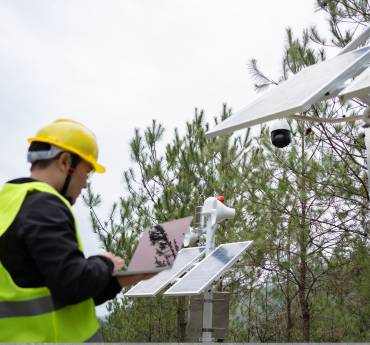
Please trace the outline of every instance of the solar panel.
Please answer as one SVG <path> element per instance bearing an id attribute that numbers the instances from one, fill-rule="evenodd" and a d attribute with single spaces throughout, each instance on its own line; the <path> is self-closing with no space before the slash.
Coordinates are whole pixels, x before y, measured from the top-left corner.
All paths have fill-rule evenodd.
<path id="1" fill-rule="evenodd" d="M 344 89 L 340 92 L 338 96 L 343 98 L 344 99 L 349 99 L 354 97 L 358 97 L 362 95 L 367 97 L 370 93 L 370 68 L 367 68 L 363 73 L 358 76 L 355 80 Z"/>
<path id="2" fill-rule="evenodd" d="M 143 280 L 129 290 L 125 295 L 131 297 L 149 297 L 154 296 L 166 286 L 179 276 L 185 272 L 193 263 L 203 255 L 205 247 L 197 247 L 195 248 L 185 248 L 180 250 L 177 254 L 177 256 L 171 268 L 161 272 L 152 278 L 147 280 Z"/>
<path id="3" fill-rule="evenodd" d="M 202 293 L 213 281 L 217 279 L 242 255 L 245 250 L 251 246 L 252 241 L 247 241 L 245 242 L 240 242 L 224 244 L 219 246 L 213 251 L 202 261 L 193 268 L 182 278 L 163 294 L 166 296 L 175 296 L 194 295 Z"/>
<path id="4" fill-rule="evenodd" d="M 336 96 L 345 86 L 345 82 L 349 79 L 357 75 L 367 68 L 370 57 L 370 47 L 364 47 L 346 53 L 306 68 L 277 86 L 269 90 L 256 100 L 236 114 L 228 118 L 206 133 L 208 137 L 229 134 L 236 130 L 291 115 L 298 112 L 306 111 L 312 104 L 330 96 Z"/>

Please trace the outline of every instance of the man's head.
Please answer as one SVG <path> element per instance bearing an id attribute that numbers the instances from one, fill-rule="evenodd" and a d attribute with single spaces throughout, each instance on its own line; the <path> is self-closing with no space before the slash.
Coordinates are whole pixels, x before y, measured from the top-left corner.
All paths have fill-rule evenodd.
<path id="1" fill-rule="evenodd" d="M 30 145 L 27 158 L 31 165 L 31 176 L 36 179 L 49 183 L 73 204 L 76 200 L 80 193 L 82 188 L 86 188 L 89 174 L 95 171 L 101 173 L 106 169 L 97 162 L 98 154 L 98 148 L 94 133 L 80 123 L 70 120 L 62 119 L 57 120 L 41 129 L 37 132 L 36 136 L 29 139 Z"/>

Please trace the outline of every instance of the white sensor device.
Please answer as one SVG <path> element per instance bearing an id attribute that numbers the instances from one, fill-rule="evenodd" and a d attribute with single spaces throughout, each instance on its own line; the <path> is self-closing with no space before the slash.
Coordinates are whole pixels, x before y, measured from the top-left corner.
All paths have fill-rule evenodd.
<path id="1" fill-rule="evenodd" d="M 216 223 L 217 224 L 225 220 L 231 219 L 234 218 L 235 214 L 235 209 L 226 206 L 220 201 L 216 198 L 214 197 L 210 197 L 205 200 L 202 211 L 204 213 L 211 213 L 212 217 L 212 223 Z"/>

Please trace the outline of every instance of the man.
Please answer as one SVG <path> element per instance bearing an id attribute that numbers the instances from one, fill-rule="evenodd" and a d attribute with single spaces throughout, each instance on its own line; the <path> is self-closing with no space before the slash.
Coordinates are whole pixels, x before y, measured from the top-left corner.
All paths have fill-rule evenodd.
<path id="1" fill-rule="evenodd" d="M 66 119 L 60 119 L 44 127 L 33 137 L 29 139 L 28 160 L 31 164 L 31 177 L 13 180 L 6 183 L 0 193 L 0 342 L 70 342 L 101 341 L 95 310 L 95 306 L 115 297 L 124 286 L 134 283 L 149 276 L 122 277 L 118 278 L 112 277 L 113 272 L 122 268 L 124 264 L 122 259 L 110 253 L 85 258 L 83 252 L 71 206 L 75 203 L 82 189 L 86 188 L 88 176 L 94 172 L 103 173 L 106 169 L 97 162 L 98 156 L 98 149 L 95 136 L 89 129 L 77 122 Z"/>

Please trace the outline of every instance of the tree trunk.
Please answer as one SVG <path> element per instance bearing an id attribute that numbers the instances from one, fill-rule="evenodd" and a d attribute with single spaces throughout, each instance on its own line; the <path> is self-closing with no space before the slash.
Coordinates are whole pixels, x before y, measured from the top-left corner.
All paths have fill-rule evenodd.
<path id="1" fill-rule="evenodd" d="M 300 275 L 299 294 L 299 298 L 302 318 L 303 324 L 303 341 L 305 342 L 309 342 L 310 340 L 310 315 L 308 305 L 308 303 L 306 299 L 306 263 L 305 261 L 301 261 L 300 266 Z"/>
<path id="2" fill-rule="evenodd" d="M 299 244 L 300 255 L 299 282 L 298 286 L 299 290 L 299 300 L 303 325 L 303 342 L 309 342 L 310 338 L 310 316 L 307 298 L 306 297 L 307 269 L 307 259 L 306 230 L 307 232 L 305 220 L 306 214 L 306 204 L 302 202 L 302 221 L 300 229 L 301 232 Z"/>
<path id="3" fill-rule="evenodd" d="M 304 136 L 302 136 L 301 151 L 302 167 L 300 183 L 301 195 L 300 199 L 301 205 L 301 218 L 299 230 L 300 230 L 299 243 L 299 255 L 300 259 L 299 280 L 299 300 L 301 311 L 303 327 L 303 342 L 310 342 L 310 315 L 308 305 L 308 301 L 306 298 L 307 267 L 307 233 L 309 230 L 309 226 L 306 221 L 307 211 L 306 186 L 306 181 L 304 177 L 306 174 L 306 167 L 305 144 Z M 303 123 L 302 128 L 302 133 L 305 133 L 304 129 L 305 125 Z"/>
<path id="4" fill-rule="evenodd" d="M 252 297 L 252 287 L 250 290 L 248 306 L 248 323 L 247 328 L 248 326 L 247 337 L 247 342 L 250 342 L 251 335 L 250 337 L 251 331 L 251 327 L 252 321 L 251 323 L 251 318 L 252 312 L 251 314 Z"/>
<path id="5" fill-rule="evenodd" d="M 293 324 L 291 312 L 291 302 L 290 293 L 290 289 L 289 280 L 287 283 L 286 308 L 287 308 L 287 342 L 291 342 L 291 333 L 293 326 Z"/>
<path id="6" fill-rule="evenodd" d="M 292 315 L 291 313 L 292 303 L 290 291 L 290 273 L 289 271 L 291 267 L 291 251 L 290 253 L 291 247 L 290 227 L 290 223 L 288 226 L 288 233 L 287 250 L 288 264 L 288 268 L 286 272 L 286 298 L 287 326 L 287 330 L 286 328 L 287 334 L 286 333 L 287 338 L 286 341 L 291 343 L 292 334 L 291 336 L 293 325 Z"/>

